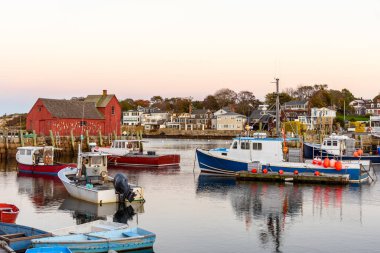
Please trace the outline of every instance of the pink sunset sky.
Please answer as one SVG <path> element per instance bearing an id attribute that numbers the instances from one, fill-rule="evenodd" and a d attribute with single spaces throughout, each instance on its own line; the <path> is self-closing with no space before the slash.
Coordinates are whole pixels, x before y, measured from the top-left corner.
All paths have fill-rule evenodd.
<path id="1" fill-rule="evenodd" d="M 26 0 L 22 1 L 2 1 L 0 5 L 0 115 L 5 113 L 28 112 L 38 97 L 53 98 L 68 98 L 90 94 L 100 94 L 104 88 L 119 98 L 148 99 L 155 95 L 166 97 L 192 97 L 200 101 L 221 88 L 229 88 L 237 92 L 244 90 L 251 91 L 262 100 L 266 94 L 275 90 L 275 85 L 271 83 L 275 77 L 280 78 L 280 89 L 302 85 L 325 84 L 334 89 L 348 88 L 357 97 L 372 98 L 380 92 L 380 0 L 359 1 L 355 0 L 336 1 L 272 0 L 265 1 L 247 0 L 122 0 L 56 1 Z"/>

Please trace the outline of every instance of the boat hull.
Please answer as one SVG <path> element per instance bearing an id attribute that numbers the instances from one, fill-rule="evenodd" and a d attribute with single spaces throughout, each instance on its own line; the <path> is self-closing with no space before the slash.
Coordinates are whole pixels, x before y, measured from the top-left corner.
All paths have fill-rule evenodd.
<path id="1" fill-rule="evenodd" d="M 322 174 L 331 175 L 349 175 L 349 181 L 354 183 L 366 181 L 369 177 L 368 173 L 363 173 L 360 163 L 344 165 L 341 171 L 338 171 L 334 168 L 329 167 L 325 168 L 325 167 L 308 163 L 275 162 L 275 163 L 262 164 L 260 168 L 255 169 L 262 170 L 267 169 L 268 172 L 274 172 L 278 173 L 281 169 L 285 173 L 293 173 L 297 170 L 300 173 L 314 173 L 317 171 Z M 196 152 L 199 165 L 202 172 L 211 173 L 217 173 L 233 175 L 237 172 L 242 171 L 248 171 L 254 167 L 258 163 L 232 160 L 232 159 L 203 150 L 197 149 Z"/>
<path id="2" fill-rule="evenodd" d="M 147 248 L 152 248 L 155 241 L 156 236 L 155 234 L 140 228 L 135 228 L 133 229 L 119 229 L 108 231 L 90 233 L 64 236 L 59 236 L 38 240 L 33 240 L 32 242 L 34 247 L 42 247 L 63 246 L 69 248 L 73 253 L 78 252 L 108 252 L 109 250 L 120 251 L 135 250 Z"/>
<path id="3" fill-rule="evenodd" d="M 31 246 L 31 240 L 51 236 L 51 233 L 37 229 L 25 226 L 14 224 L 4 223 L 0 223 L 0 240 L 5 241 L 8 245 L 10 247 L 15 251 L 19 252 L 23 252 Z M 23 234 L 25 236 L 20 236 Z"/>
<path id="4" fill-rule="evenodd" d="M 9 223 L 15 223 L 16 220 L 19 213 L 19 210 L 15 205 L 3 203 L 0 203 L 0 222 Z"/>
<path id="5" fill-rule="evenodd" d="M 57 176 L 57 174 L 60 170 L 65 168 L 69 166 L 77 166 L 74 164 L 63 164 L 43 165 L 30 165 L 26 164 L 18 163 L 18 170 L 20 173 L 33 174 L 48 175 Z"/>
<path id="6" fill-rule="evenodd" d="M 180 160 L 180 156 L 175 154 L 165 155 L 152 155 L 144 154 L 140 155 L 129 154 L 122 156 L 108 156 L 108 163 L 112 165 L 118 166 L 133 167 L 140 167 L 144 168 L 149 167 L 160 167 L 179 166 Z"/>
<path id="7" fill-rule="evenodd" d="M 336 158 L 338 158 L 337 157 L 336 155 L 332 155 L 327 153 L 326 150 L 323 150 L 318 146 L 308 143 L 304 143 L 303 148 L 303 154 L 305 159 L 313 159 L 314 157 L 331 158 L 329 159 Z M 338 157 L 340 159 L 344 161 L 357 161 L 366 160 L 371 161 L 372 164 L 380 164 L 380 155 L 364 155 L 359 157 L 343 155 Z"/>
<path id="8" fill-rule="evenodd" d="M 67 177 L 70 175 L 75 175 L 77 172 L 77 168 L 67 168 L 62 170 L 58 174 L 59 178 L 64 185 L 69 194 L 75 198 L 83 200 L 88 202 L 95 203 L 112 203 L 119 202 L 119 195 L 115 193 L 115 188 L 114 190 L 112 183 L 108 183 L 112 185 L 112 186 L 102 186 L 98 187 L 90 188 L 86 185 L 77 185 Z M 136 195 L 134 202 L 144 202 L 143 193 L 143 188 L 135 186 L 137 187 L 133 187 L 133 191 Z"/>

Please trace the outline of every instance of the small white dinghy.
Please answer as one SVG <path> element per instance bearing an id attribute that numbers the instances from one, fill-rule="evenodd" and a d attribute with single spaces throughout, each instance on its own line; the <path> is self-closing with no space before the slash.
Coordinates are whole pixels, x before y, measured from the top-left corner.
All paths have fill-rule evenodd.
<path id="1" fill-rule="evenodd" d="M 107 154 L 96 152 L 87 152 L 83 153 L 79 152 L 78 157 L 78 164 L 82 164 L 82 166 L 77 168 L 72 167 L 68 167 L 58 172 L 58 176 L 71 196 L 83 200 L 94 203 L 104 203 L 125 202 L 144 201 L 143 192 L 142 187 L 129 184 L 127 177 L 122 174 L 116 174 L 114 178 L 108 176 L 107 169 Z"/>

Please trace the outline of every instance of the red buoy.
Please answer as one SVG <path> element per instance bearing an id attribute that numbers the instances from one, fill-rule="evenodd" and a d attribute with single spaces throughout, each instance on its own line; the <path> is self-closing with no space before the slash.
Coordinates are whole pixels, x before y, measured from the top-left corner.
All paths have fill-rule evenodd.
<path id="1" fill-rule="evenodd" d="M 317 164 L 317 159 L 315 157 L 312 162 L 312 164 Z"/>
<path id="2" fill-rule="evenodd" d="M 279 174 L 283 174 L 285 172 L 283 170 L 279 170 L 278 172 Z"/>
<path id="3" fill-rule="evenodd" d="M 257 173 L 257 169 L 255 168 L 254 168 L 250 171 L 253 173 Z"/>
<path id="4" fill-rule="evenodd" d="M 262 173 L 263 172 L 265 174 L 267 174 L 268 170 L 267 169 L 263 169 Z"/>
<path id="5" fill-rule="evenodd" d="M 322 165 L 322 160 L 318 158 L 317 163 L 318 165 Z"/>
<path id="6" fill-rule="evenodd" d="M 329 158 L 325 158 L 323 164 L 324 167 L 327 168 L 330 166 L 330 159 Z"/>
<path id="7" fill-rule="evenodd" d="M 342 170 L 342 165 L 341 161 L 337 161 L 335 164 L 335 169 L 338 171 Z"/>
<path id="8" fill-rule="evenodd" d="M 315 171 L 314 174 L 316 176 L 320 176 L 320 172 L 319 171 Z"/>
<path id="9" fill-rule="evenodd" d="M 293 174 L 294 173 L 296 175 L 300 174 L 299 173 L 298 170 L 294 170 Z"/>
<path id="10" fill-rule="evenodd" d="M 356 150 L 353 154 L 354 157 L 359 157 L 359 155 L 357 151 Z"/>

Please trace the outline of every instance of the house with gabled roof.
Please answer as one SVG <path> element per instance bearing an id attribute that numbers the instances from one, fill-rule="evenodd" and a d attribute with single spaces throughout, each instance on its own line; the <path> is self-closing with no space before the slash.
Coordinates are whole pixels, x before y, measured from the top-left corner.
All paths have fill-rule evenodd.
<path id="1" fill-rule="evenodd" d="M 100 131 L 103 135 L 114 134 L 112 133 L 120 134 L 121 108 L 115 94 L 107 94 L 107 90 L 103 90 L 103 95 L 90 95 L 83 99 L 56 99 L 38 98 L 36 102 L 28 113 L 26 123 L 26 128 L 29 132 L 34 130 L 38 135 L 49 135 L 51 130 L 53 134 L 62 136 L 67 135 L 71 135 L 71 130 L 76 137 L 87 132 L 91 135 L 97 135 Z"/>

